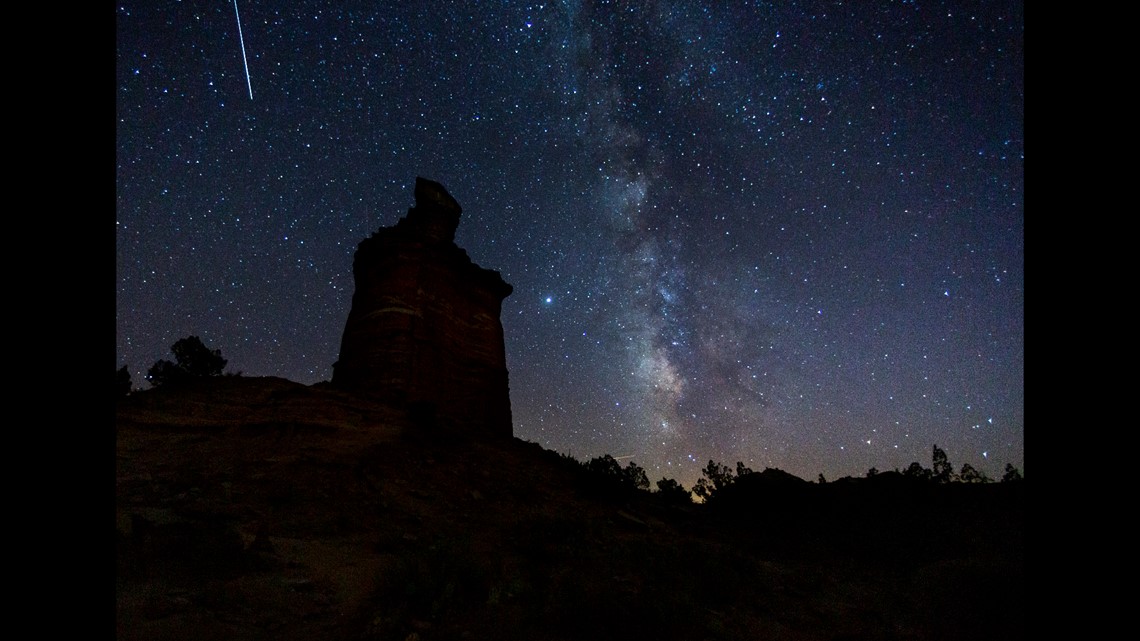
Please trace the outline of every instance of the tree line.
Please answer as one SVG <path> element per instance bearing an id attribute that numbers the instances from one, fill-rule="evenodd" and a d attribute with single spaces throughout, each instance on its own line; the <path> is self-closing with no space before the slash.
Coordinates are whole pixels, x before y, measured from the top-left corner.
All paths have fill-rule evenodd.
<path id="1" fill-rule="evenodd" d="M 738 460 L 734 468 L 710 459 L 690 492 L 675 479 L 663 478 L 657 481 L 655 494 L 663 501 L 675 504 L 690 504 L 695 497 L 702 502 L 708 502 L 742 478 L 756 473 Z M 631 460 L 624 468 L 611 456 L 607 454 L 578 463 L 589 478 L 593 488 L 605 490 L 617 495 L 650 491 L 650 483 L 646 471 Z M 993 479 L 966 462 L 956 471 L 944 450 L 935 444 L 932 449 L 931 467 L 927 468 L 917 461 L 902 470 L 896 468 L 892 473 L 932 484 L 962 483 L 967 484 L 993 483 Z M 1008 462 L 1000 481 L 1004 483 L 1021 481 L 1023 477 L 1019 469 Z M 866 479 L 881 473 L 873 467 L 866 472 Z M 821 473 L 816 481 L 820 484 L 828 483 Z"/>

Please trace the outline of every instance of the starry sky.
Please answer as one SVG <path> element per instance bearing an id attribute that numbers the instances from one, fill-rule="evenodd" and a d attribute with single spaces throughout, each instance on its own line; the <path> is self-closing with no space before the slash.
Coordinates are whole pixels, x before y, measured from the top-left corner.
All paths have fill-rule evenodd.
<path id="1" fill-rule="evenodd" d="M 498 270 L 515 288 L 502 310 L 516 436 L 583 460 L 607 453 L 690 487 L 708 460 L 778 468 L 812 481 L 931 463 L 932 445 L 997 479 L 1008 462 L 1024 471 L 1024 71 L 1022 2 L 904 1 L 863 2 L 313 2 L 306 0 L 151 0 L 116 4 L 116 368 L 128 365 L 135 388 L 148 388 L 144 373 L 180 338 L 195 334 L 229 360 L 227 370 L 312 384 L 331 378 L 354 287 L 351 262 L 358 242 L 407 214 L 416 175 L 442 182 L 465 209 L 455 239 L 481 267 Z"/>

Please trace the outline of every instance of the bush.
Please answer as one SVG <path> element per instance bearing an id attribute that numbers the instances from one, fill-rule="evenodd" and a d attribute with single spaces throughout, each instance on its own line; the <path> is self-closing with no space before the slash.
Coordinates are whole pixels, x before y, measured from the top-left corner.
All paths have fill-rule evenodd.
<path id="1" fill-rule="evenodd" d="M 933 478 L 933 472 L 929 469 L 922 466 L 920 462 L 914 461 L 903 472 L 904 476 L 921 480 L 928 481 Z"/>
<path id="2" fill-rule="evenodd" d="M 692 500 L 690 492 L 683 487 L 684 486 L 674 479 L 663 478 L 656 482 L 659 497 L 667 503 L 674 504 L 691 504 Z"/>
<path id="3" fill-rule="evenodd" d="M 178 341 L 172 345 L 171 349 L 176 359 L 177 365 L 187 372 L 191 377 L 203 377 L 220 376 L 227 362 L 221 355 L 220 350 L 209 350 L 197 336 L 189 336 Z"/>
<path id="4" fill-rule="evenodd" d="M 587 485 L 594 491 L 624 495 L 637 490 L 649 490 L 650 484 L 646 471 L 631 460 L 624 469 L 610 454 L 588 460 L 583 466 L 587 473 Z"/>
<path id="5" fill-rule="evenodd" d="M 189 336 L 175 342 L 170 348 L 177 361 L 159 360 L 148 371 L 146 378 L 153 387 L 183 383 L 191 379 L 220 376 L 227 362 L 221 355 L 220 350 L 209 350 L 197 336 Z"/>

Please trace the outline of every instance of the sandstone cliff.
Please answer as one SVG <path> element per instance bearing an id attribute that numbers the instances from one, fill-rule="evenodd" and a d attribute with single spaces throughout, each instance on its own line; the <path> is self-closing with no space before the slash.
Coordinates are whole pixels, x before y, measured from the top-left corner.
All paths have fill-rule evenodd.
<path id="1" fill-rule="evenodd" d="M 354 260 L 355 291 L 332 380 L 333 386 L 383 400 L 410 411 L 424 427 L 460 428 L 466 432 L 496 438 L 512 436 L 508 375 L 500 314 L 502 301 L 514 289 L 495 271 L 475 265 L 464 250 L 453 243 L 462 208 L 441 184 L 417 177 L 415 189 L 416 204 L 395 226 L 381 228 L 358 246 Z"/>

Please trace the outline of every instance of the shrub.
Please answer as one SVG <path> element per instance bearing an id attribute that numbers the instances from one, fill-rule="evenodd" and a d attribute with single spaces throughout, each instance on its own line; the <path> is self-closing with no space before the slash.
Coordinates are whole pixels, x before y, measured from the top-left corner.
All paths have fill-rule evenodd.
<path id="1" fill-rule="evenodd" d="M 146 377 L 152 386 L 156 387 L 173 384 L 179 384 L 195 378 L 220 376 L 227 362 L 221 355 L 220 350 L 211 350 L 204 345 L 198 336 L 189 336 L 175 342 L 171 347 L 176 362 L 165 360 L 159 360 L 148 371 Z"/>
<path id="2" fill-rule="evenodd" d="M 692 502 L 691 494 L 677 481 L 674 479 L 663 478 L 656 482 L 659 497 L 664 501 L 671 504 L 688 504 Z"/>

